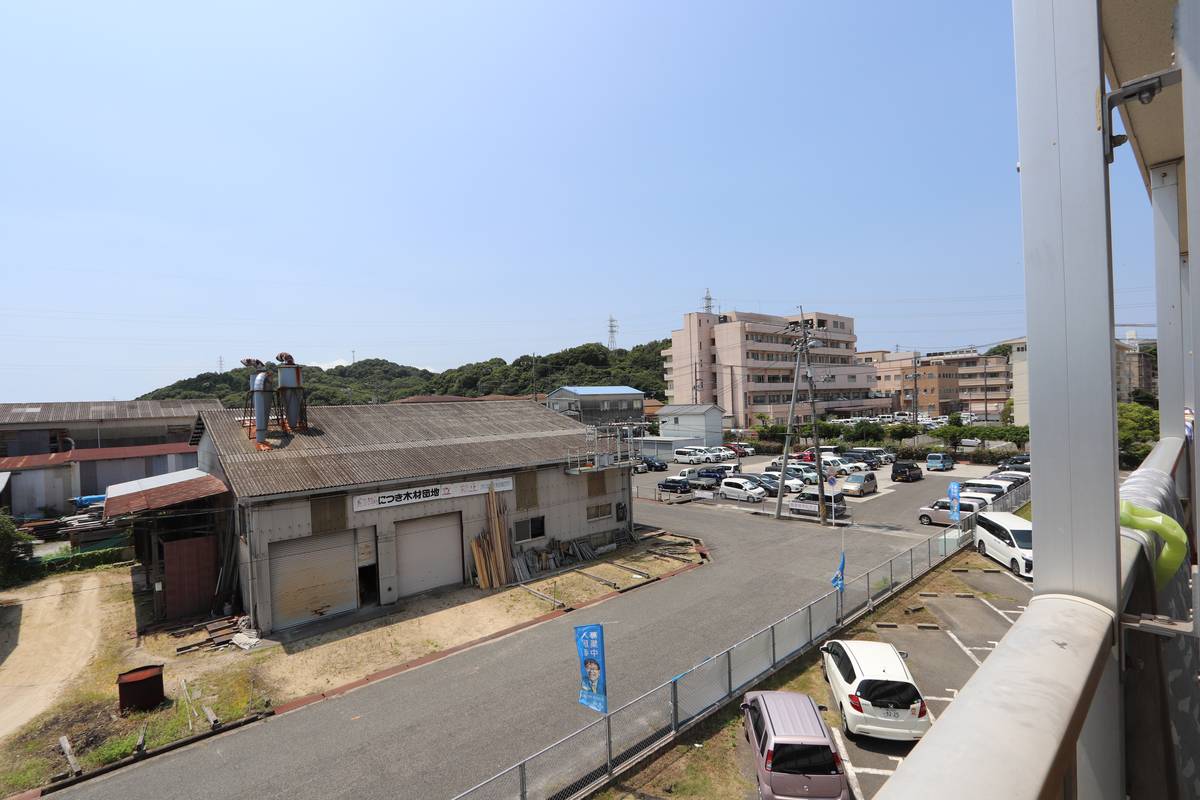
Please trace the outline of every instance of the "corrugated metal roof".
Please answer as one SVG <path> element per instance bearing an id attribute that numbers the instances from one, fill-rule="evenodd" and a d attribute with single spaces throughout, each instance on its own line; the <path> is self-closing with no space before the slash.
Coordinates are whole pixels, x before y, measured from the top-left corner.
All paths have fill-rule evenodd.
<path id="1" fill-rule="evenodd" d="M 588 395 L 608 395 L 631 394 L 644 395 L 643 391 L 627 386 L 564 386 L 554 391 L 567 391 L 581 396 Z"/>
<path id="2" fill-rule="evenodd" d="M 84 421 L 175 418 L 180 417 L 195 417 L 201 410 L 221 408 L 220 401 L 215 399 L 195 400 L 158 400 L 36 403 L 0 403 L 0 424 L 60 423 Z"/>
<path id="3" fill-rule="evenodd" d="M 197 447 L 185 442 L 175 442 L 163 444 L 97 448 L 86 448 L 56 453 L 25 455 L 0 458 L 0 470 L 16 470 L 46 468 L 76 462 L 96 461 L 151 457 L 161 455 L 197 452 Z"/>
<path id="4" fill-rule="evenodd" d="M 104 517 L 114 517 L 146 510 L 163 508 L 224 493 L 229 490 L 221 480 L 198 469 L 192 468 L 166 474 L 109 486 L 104 507 Z"/>
<path id="5" fill-rule="evenodd" d="M 657 411 L 657 415 L 661 416 L 670 415 L 695 414 L 702 414 L 711 409 L 716 409 L 722 411 L 719 406 L 712 404 L 680 404 L 678 405 L 664 405 Z"/>
<path id="6" fill-rule="evenodd" d="M 240 422 L 240 413 L 234 410 L 203 411 L 202 417 L 220 458 L 226 476 L 238 498 L 372 484 L 385 484 L 413 478 L 426 478 L 564 462 L 570 449 L 583 447 L 585 426 L 535 403 L 524 401 L 457 402 L 308 407 L 309 432 L 286 436 L 274 429 L 267 436 L 274 449 L 259 452 Z"/>

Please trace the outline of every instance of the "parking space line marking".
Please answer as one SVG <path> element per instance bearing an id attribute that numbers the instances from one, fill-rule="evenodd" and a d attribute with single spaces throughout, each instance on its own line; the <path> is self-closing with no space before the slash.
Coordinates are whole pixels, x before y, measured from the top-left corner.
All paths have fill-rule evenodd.
<path id="1" fill-rule="evenodd" d="M 982 662 L 977 658 L 971 650 L 967 648 L 953 632 L 949 630 L 944 631 L 972 661 L 977 667 L 982 666 Z"/>
<path id="2" fill-rule="evenodd" d="M 863 798 L 865 796 L 857 779 L 856 770 L 853 766 L 849 758 L 849 753 L 837 727 L 832 727 L 830 730 L 836 742 L 838 750 L 841 753 L 846 775 L 852 791 L 853 795 L 858 798 Z"/>
<path id="3" fill-rule="evenodd" d="M 1014 575 L 1009 571 L 1005 571 L 1002 573 L 1012 580 L 1016 582 L 1028 591 L 1032 591 L 1031 585 L 1027 583 L 1023 580 L 1019 578 Z"/>
<path id="4" fill-rule="evenodd" d="M 889 759 L 894 761 L 898 764 L 902 763 L 903 759 L 902 757 L 894 756 L 889 756 L 891 755 L 887 756 Z"/>
<path id="5" fill-rule="evenodd" d="M 954 698 L 950 697 L 933 696 L 925 695 L 924 694 L 923 699 L 927 701 L 931 700 L 945 702 L 953 702 Z"/>
<path id="6" fill-rule="evenodd" d="M 857 773 L 880 776 L 890 776 L 894 774 L 894 770 L 890 770 L 875 768 L 869 768 L 861 767 L 859 768 L 854 768 L 854 772 Z M 861 790 L 856 790 L 856 792 L 859 797 L 863 797 Z M 851 782 L 856 783 L 857 781 Z"/>
<path id="7" fill-rule="evenodd" d="M 995 649 L 994 646 L 970 646 L 966 649 L 972 650 L 985 651 L 991 651 Z"/>
<path id="8" fill-rule="evenodd" d="M 950 693 L 954 698 L 956 698 L 958 691 L 957 689 L 949 688 L 945 690 Z"/>
<path id="9" fill-rule="evenodd" d="M 1012 625 L 1013 621 L 1000 609 L 985 598 L 981 597 L 978 597 L 979 600 L 1003 619 L 1007 624 Z"/>

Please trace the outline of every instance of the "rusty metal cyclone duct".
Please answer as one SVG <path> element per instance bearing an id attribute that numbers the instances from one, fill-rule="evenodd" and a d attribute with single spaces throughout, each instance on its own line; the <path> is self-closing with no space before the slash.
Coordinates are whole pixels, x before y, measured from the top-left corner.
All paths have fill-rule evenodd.
<path id="1" fill-rule="evenodd" d="M 284 351 L 277 355 L 278 365 L 278 391 L 284 413 L 287 431 L 295 431 L 302 428 L 301 419 L 301 413 L 303 396 L 302 367 L 296 364 L 293 357 Z"/>

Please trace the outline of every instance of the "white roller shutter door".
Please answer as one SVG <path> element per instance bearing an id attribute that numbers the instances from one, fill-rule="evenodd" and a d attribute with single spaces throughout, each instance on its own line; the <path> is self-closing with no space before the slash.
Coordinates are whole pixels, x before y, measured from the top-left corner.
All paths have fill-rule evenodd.
<path id="1" fill-rule="evenodd" d="M 396 542 L 398 593 L 402 596 L 415 594 L 434 588 L 463 582 L 461 521 L 458 512 L 396 523 Z"/>
<path id="2" fill-rule="evenodd" d="M 358 608 L 356 553 L 354 530 L 271 543 L 269 548 L 273 629 L 278 630 Z"/>

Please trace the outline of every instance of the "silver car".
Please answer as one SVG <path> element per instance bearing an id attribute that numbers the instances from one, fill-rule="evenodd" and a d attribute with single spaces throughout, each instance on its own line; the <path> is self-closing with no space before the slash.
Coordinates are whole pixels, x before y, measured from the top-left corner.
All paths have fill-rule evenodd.
<path id="1" fill-rule="evenodd" d="M 930 503 L 919 510 L 918 522 L 923 525 L 929 525 L 933 524 L 948 525 L 953 524 L 950 514 L 950 500 L 946 498 L 941 498 Z M 981 510 L 985 505 L 974 499 L 960 498 L 959 504 L 960 508 L 960 519 Z"/>

